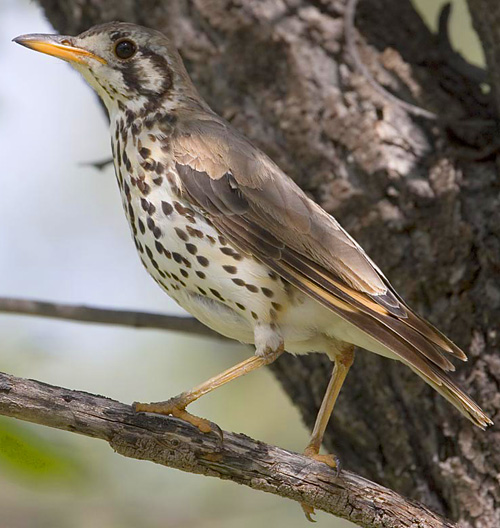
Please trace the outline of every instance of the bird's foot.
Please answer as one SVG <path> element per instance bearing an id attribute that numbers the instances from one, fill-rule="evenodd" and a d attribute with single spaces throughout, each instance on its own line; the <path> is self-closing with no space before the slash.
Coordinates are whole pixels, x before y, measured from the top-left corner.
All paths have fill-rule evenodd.
<path id="1" fill-rule="evenodd" d="M 324 463 L 334 470 L 334 477 L 336 478 L 339 474 L 341 470 L 341 464 L 340 459 L 336 455 L 330 454 L 319 454 L 315 447 L 309 447 L 304 450 L 304 455 L 319 462 Z M 312 522 L 316 522 L 312 517 L 312 515 L 315 515 L 315 509 L 311 506 L 302 502 L 301 505 L 302 509 L 308 521 Z"/>
<path id="2" fill-rule="evenodd" d="M 341 463 L 340 458 L 333 454 L 319 454 L 317 450 L 313 447 L 309 447 L 304 450 L 304 455 L 315 460 L 326 464 L 330 467 L 335 470 L 335 476 L 338 476 L 341 470 Z"/>
<path id="3" fill-rule="evenodd" d="M 170 415 L 185 421 L 196 427 L 203 433 L 210 433 L 212 430 L 212 425 L 208 420 L 194 415 L 185 410 L 186 405 L 178 398 L 175 397 L 163 402 L 148 403 L 150 404 L 136 402 L 132 405 L 136 412 L 144 412 L 167 415 Z"/>
<path id="4" fill-rule="evenodd" d="M 330 454 L 311 454 L 303 453 L 307 456 L 319 462 L 325 463 L 330 467 L 335 470 L 335 476 L 338 476 L 341 470 L 341 464 L 340 460 L 336 455 Z"/>

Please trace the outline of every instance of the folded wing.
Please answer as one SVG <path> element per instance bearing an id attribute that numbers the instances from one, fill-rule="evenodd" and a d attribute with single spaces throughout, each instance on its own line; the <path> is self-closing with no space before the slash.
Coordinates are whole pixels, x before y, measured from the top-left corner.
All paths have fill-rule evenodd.
<path id="1" fill-rule="evenodd" d="M 455 368 L 446 356 L 450 354 L 462 360 L 467 360 L 464 352 L 431 325 L 413 312 L 396 293 L 382 273 L 358 245 L 335 220 L 316 204 L 266 156 L 216 116 L 211 120 L 189 122 L 180 128 L 173 144 L 174 157 L 183 192 L 192 203 L 209 215 L 216 228 L 241 250 L 256 257 L 296 287 L 363 331 L 400 358 L 479 426 L 484 427 L 490 421 L 475 404 L 455 386 L 446 373 Z"/>

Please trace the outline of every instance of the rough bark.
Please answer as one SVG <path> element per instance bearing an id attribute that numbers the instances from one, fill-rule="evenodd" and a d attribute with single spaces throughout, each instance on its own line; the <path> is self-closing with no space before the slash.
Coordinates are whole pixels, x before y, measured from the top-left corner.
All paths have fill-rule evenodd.
<path id="1" fill-rule="evenodd" d="M 495 151 L 485 158 L 484 151 L 495 137 L 494 104 L 482 95 L 479 87 L 449 66 L 435 36 L 430 33 L 408 0 L 362 0 L 357 15 L 360 55 L 376 80 L 404 99 L 425 107 L 441 117 L 436 122 L 415 117 L 382 97 L 354 67 L 344 39 L 345 0 L 183 0 L 167 2 L 160 0 L 40 0 L 51 22 L 60 32 L 75 34 L 99 22 L 120 19 L 154 27 L 172 34 L 198 87 L 212 107 L 250 137 L 351 232 L 377 262 L 406 300 L 468 351 L 470 362 L 458 366 L 456 377 L 494 420 L 500 408 L 500 361 L 496 353 L 499 340 L 500 302 L 500 207 L 497 157 Z M 498 484 L 500 433 L 497 426 L 485 433 L 475 429 L 412 373 L 400 365 L 361 351 L 344 389 L 324 443 L 339 454 L 346 466 L 407 496 L 421 500 L 431 508 L 461 522 L 461 526 L 496 527 L 500 525 L 500 492 Z M 311 427 L 331 370 L 325 357 L 283 357 L 272 368 Z M 498 104 L 500 94 L 497 0 L 469 0 L 491 72 L 493 100 Z"/>
<path id="2" fill-rule="evenodd" d="M 410 502 L 394 492 L 345 470 L 338 476 L 326 465 L 301 455 L 259 442 L 244 435 L 218 431 L 206 434 L 176 418 L 135 413 L 130 406 L 102 396 L 57 387 L 0 373 L 0 414 L 104 440 L 118 453 L 124 456 L 153 462 L 185 471 L 228 480 L 299 502 L 349 520 L 367 528 L 454 528 L 455 525 L 419 504 Z"/>

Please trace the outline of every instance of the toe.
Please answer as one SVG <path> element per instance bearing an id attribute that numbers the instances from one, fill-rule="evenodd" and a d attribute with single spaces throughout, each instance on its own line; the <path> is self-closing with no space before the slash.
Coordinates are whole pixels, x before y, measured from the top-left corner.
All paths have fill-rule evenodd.
<path id="1" fill-rule="evenodd" d="M 313 507 L 305 503 L 300 503 L 301 506 L 306 518 L 309 522 L 315 523 L 317 521 L 312 518 L 312 515 L 315 515 L 315 511 Z"/>
<path id="2" fill-rule="evenodd" d="M 173 399 L 168 401 L 148 404 L 135 402 L 132 406 L 136 412 L 145 412 L 173 416 L 189 423 L 199 429 L 203 433 L 210 433 L 212 429 L 211 423 L 207 420 L 194 415 L 186 411 L 184 407 L 177 405 L 175 399 Z"/>
<path id="3" fill-rule="evenodd" d="M 210 433 L 212 430 L 211 423 L 206 419 L 193 415 L 188 412 L 184 410 L 180 410 L 177 412 L 171 414 L 187 422 L 196 427 L 203 433 Z"/>
<path id="4" fill-rule="evenodd" d="M 309 457 L 319 462 L 325 463 L 335 471 L 335 477 L 339 476 L 341 469 L 341 462 L 339 458 L 335 455 L 332 454 L 304 453 Z"/>

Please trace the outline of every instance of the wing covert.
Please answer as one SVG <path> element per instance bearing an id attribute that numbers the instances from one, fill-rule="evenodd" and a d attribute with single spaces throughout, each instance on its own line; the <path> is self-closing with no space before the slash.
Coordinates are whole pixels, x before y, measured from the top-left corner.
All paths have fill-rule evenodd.
<path id="1" fill-rule="evenodd" d="M 466 359 L 465 354 L 448 339 L 431 325 L 412 312 L 392 288 L 386 278 L 355 241 L 345 232 L 337 221 L 316 204 L 266 156 L 254 147 L 242 136 L 214 117 L 213 121 L 191 123 L 175 137 L 173 147 L 176 168 L 185 194 L 193 204 L 208 213 L 217 229 L 243 251 L 256 257 L 298 288 L 363 330 L 430 377 L 428 365 L 433 364 L 444 370 L 453 370 L 453 365 L 442 353 L 447 352 L 461 359 Z"/>

